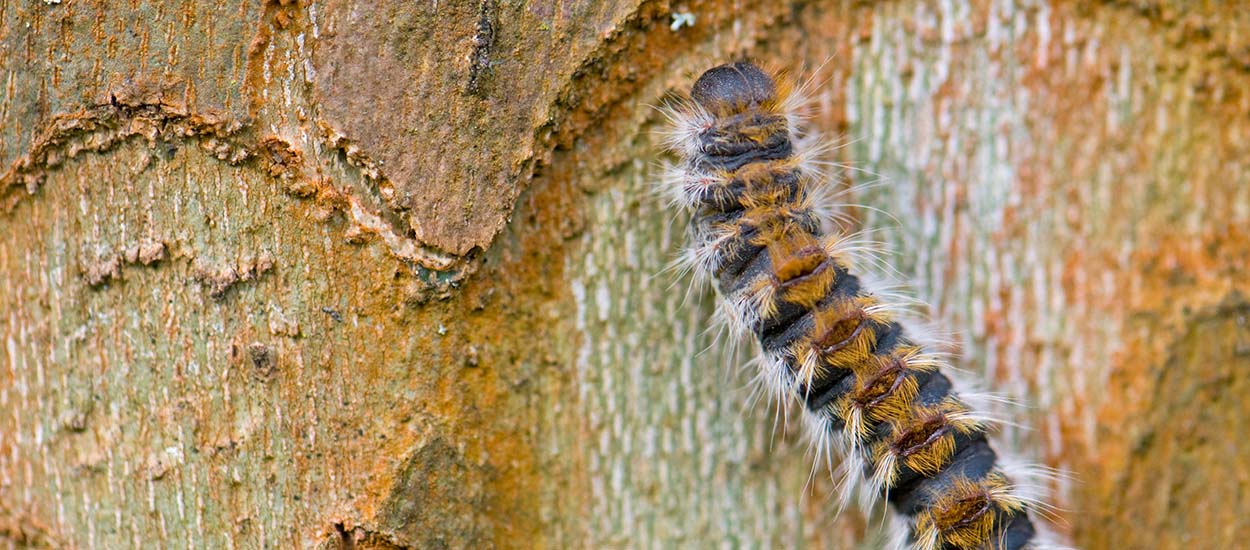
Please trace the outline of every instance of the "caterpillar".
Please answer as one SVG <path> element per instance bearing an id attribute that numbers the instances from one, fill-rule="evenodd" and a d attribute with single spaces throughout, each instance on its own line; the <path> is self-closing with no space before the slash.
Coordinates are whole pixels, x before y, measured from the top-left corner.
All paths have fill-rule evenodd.
<path id="1" fill-rule="evenodd" d="M 844 498 L 853 493 L 886 500 L 903 526 L 894 537 L 897 547 L 918 550 L 973 549 L 1015 550 L 1053 548 L 1036 517 L 1050 513 L 1028 468 L 1013 468 L 991 447 L 987 435 L 995 419 L 970 404 L 972 395 L 957 393 L 943 358 L 909 330 L 890 292 L 874 292 L 866 279 L 853 271 L 858 248 L 846 234 L 832 228 L 835 219 L 816 156 L 821 150 L 803 130 L 794 86 L 745 60 L 714 67 L 698 77 L 687 97 L 668 105 L 668 148 L 680 158 L 659 184 L 672 203 L 690 213 L 689 241 L 679 263 L 694 274 L 696 284 L 713 283 L 721 298 L 718 313 L 735 335 L 756 340 L 763 353 L 753 361 L 763 387 L 777 399 L 800 406 L 805 433 L 816 448 L 818 458 L 841 451 L 844 482 L 865 484 L 856 491 L 845 487 Z"/>

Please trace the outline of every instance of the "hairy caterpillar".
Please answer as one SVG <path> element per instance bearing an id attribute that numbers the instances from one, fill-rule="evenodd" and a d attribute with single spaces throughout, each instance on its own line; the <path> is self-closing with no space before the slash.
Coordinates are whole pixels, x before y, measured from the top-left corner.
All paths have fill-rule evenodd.
<path id="1" fill-rule="evenodd" d="M 909 527 L 899 531 L 898 545 L 919 550 L 992 548 L 1014 550 L 1049 547 L 1033 519 L 1047 511 L 1028 479 L 1034 472 L 1006 467 L 985 438 L 992 419 L 955 392 L 940 358 L 905 330 L 889 293 L 873 293 L 852 270 L 856 248 L 846 236 L 826 228 L 831 225 L 830 203 L 821 193 L 819 168 L 814 167 L 809 139 L 799 133 L 795 94 L 752 63 L 738 62 L 709 69 L 694 83 L 688 99 L 667 111 L 673 126 L 669 146 L 683 159 L 661 183 L 673 202 L 691 212 L 691 239 L 682 261 L 699 280 L 716 282 L 725 321 L 737 335 L 753 334 L 762 349 L 757 376 L 779 400 L 800 402 L 806 431 L 820 454 L 828 458 L 831 445 L 841 447 L 845 479 L 858 482 L 862 470 L 868 486 L 860 494 L 884 497 Z"/>

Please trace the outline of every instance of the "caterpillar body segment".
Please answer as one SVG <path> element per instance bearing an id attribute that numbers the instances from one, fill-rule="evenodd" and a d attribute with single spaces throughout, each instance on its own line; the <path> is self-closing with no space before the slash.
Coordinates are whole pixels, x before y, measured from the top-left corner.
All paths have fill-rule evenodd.
<path id="1" fill-rule="evenodd" d="M 722 298 L 725 321 L 739 336 L 753 335 L 762 349 L 758 378 L 780 399 L 801 402 L 805 427 L 819 457 L 828 458 L 836 447 L 844 453 L 844 464 L 866 478 L 868 494 L 885 498 L 908 526 L 898 538 L 915 550 L 970 549 L 1020 550 L 1043 547 L 1031 516 L 1045 509 L 1015 486 L 985 437 L 990 420 L 961 399 L 935 356 L 907 332 L 889 293 L 874 294 L 853 271 L 855 254 L 844 235 L 831 231 L 819 169 L 812 168 L 806 142 L 798 136 L 788 88 L 751 63 L 736 62 L 709 69 L 694 84 L 688 101 L 670 111 L 670 145 L 683 161 L 663 182 L 672 203 L 691 211 L 691 242 L 683 258 L 698 279 L 713 282 Z"/>

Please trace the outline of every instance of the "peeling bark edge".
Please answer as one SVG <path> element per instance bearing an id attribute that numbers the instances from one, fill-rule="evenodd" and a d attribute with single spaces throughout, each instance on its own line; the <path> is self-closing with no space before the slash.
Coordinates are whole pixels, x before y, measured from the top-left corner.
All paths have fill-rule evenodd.
<path id="1" fill-rule="evenodd" d="M 132 139 L 145 139 L 153 149 L 171 142 L 196 144 L 210 157 L 231 165 L 260 171 L 281 182 L 284 191 L 293 197 L 311 200 L 328 209 L 346 214 L 355 224 L 344 235 L 349 242 L 361 242 L 370 234 L 382 241 L 392 256 L 406 264 L 421 283 L 403 297 L 406 302 L 419 304 L 434 298 L 444 298 L 478 267 L 472 255 L 458 256 L 443 253 L 397 231 L 380 213 L 371 211 L 359 198 L 343 192 L 309 166 L 300 150 L 279 136 L 252 137 L 250 120 L 232 119 L 216 111 L 192 112 L 176 91 L 181 84 L 131 83 L 109 94 L 107 100 L 77 111 L 53 116 L 33 142 L 28 153 L 16 159 L 0 177 L 0 212 L 11 215 L 24 197 L 36 195 L 50 174 L 84 153 L 106 154 Z M 328 147 L 344 152 L 346 162 L 385 191 L 390 185 L 373 160 L 323 125 Z M 116 265 L 102 265 L 84 272 L 90 286 L 101 286 L 121 269 L 119 259 Z"/>

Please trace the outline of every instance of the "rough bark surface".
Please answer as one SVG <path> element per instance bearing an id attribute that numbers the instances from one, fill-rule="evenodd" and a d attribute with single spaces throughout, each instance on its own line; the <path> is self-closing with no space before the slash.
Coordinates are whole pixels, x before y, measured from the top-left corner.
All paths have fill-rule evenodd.
<path id="1" fill-rule="evenodd" d="M 726 343 L 705 332 L 712 302 L 661 271 L 683 239 L 684 225 L 649 190 L 663 158 L 653 133 L 663 122 L 652 108 L 710 66 L 742 54 L 816 79 L 814 126 L 847 139 L 836 155 L 853 183 L 882 182 L 852 197 L 881 211 L 855 211 L 864 228 L 899 251 L 888 259 L 962 345 L 960 364 L 1031 407 L 999 411 L 1036 429 L 1002 434 L 1027 456 L 1071 472 L 1053 490 L 1065 531 L 1083 548 L 1227 548 L 1250 538 L 1246 371 L 1250 364 L 1250 13 L 1235 7 L 1168 2 L 1049 3 L 1045 2 L 479 1 L 48 2 L 0 0 L 0 547 L 642 547 L 704 543 L 870 549 L 880 544 L 879 522 L 850 512 L 834 520 L 827 476 L 809 482 L 810 458 L 773 410 L 745 407 L 747 379 Z"/>

